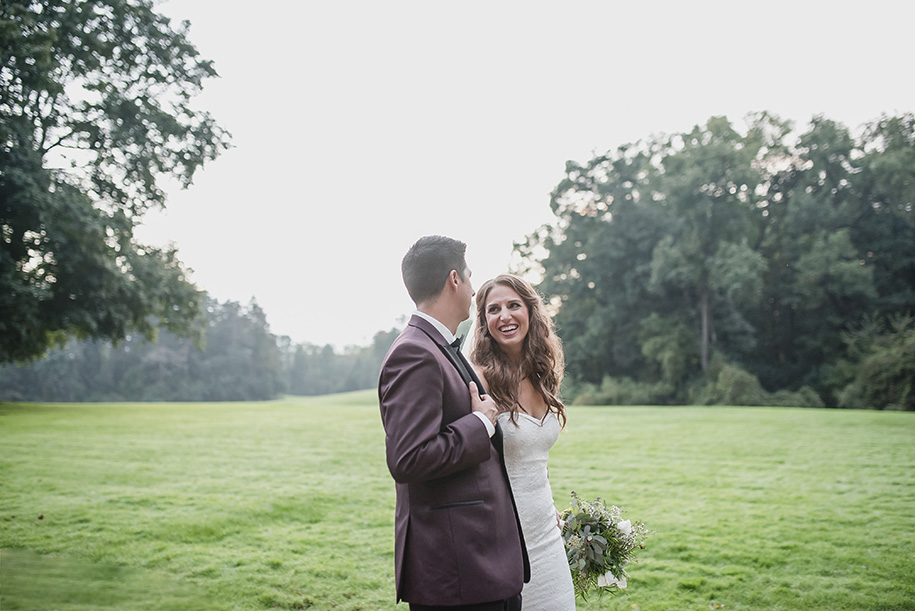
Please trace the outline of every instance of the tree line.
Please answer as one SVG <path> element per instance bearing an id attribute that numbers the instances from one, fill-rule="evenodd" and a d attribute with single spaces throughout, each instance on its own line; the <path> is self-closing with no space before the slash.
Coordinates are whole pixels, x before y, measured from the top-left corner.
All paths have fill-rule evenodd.
<path id="1" fill-rule="evenodd" d="M 800 405 L 915 410 L 915 118 L 912 114 L 880 117 L 855 134 L 841 124 L 819 115 L 798 135 L 792 124 L 766 112 L 749 116 L 744 130 L 739 130 L 725 117 L 716 117 L 690 131 L 627 144 L 582 163 L 570 162 L 550 199 L 555 219 L 515 245 L 522 271 L 542 277 L 539 287 L 550 301 L 566 353 L 569 395 L 584 403 L 700 403 Z"/>
<path id="2" fill-rule="evenodd" d="M 313 395 L 350 391 L 375 387 L 383 356 L 398 333 L 396 329 L 375 334 L 372 345 L 348 347 L 339 352 L 331 346 L 292 342 L 287 336 L 276 336 L 270 332 L 265 313 L 253 299 L 247 306 L 231 301 L 222 302 L 206 297 L 201 318 L 206 324 L 198 340 L 180 337 L 162 328 L 154 342 L 141 335 L 130 335 L 119 343 L 97 340 L 72 340 L 31 364 L 9 364 L 0 366 L 0 401 L 238 401 L 274 399 L 284 394 Z"/>
<path id="3" fill-rule="evenodd" d="M 520 271 L 536 278 L 554 313 L 568 363 L 565 397 L 581 403 L 729 403 L 915 409 L 915 119 L 912 114 L 881 117 L 855 132 L 828 118 L 816 117 L 798 133 L 790 122 L 759 112 L 741 130 L 721 116 L 687 132 L 629 143 L 583 163 L 569 162 L 550 200 L 555 219 L 516 245 Z M 192 100 L 217 70 L 188 40 L 189 23 L 174 24 L 156 11 L 153 0 L 6 0 L 0 4 L 0 365 L 0 393 L 20 398 L 207 399 L 269 398 L 284 392 L 332 392 L 371 385 L 391 333 L 379 333 L 373 345 L 342 352 L 272 336 L 257 304 L 216 303 L 192 283 L 174 248 L 156 248 L 136 242 L 133 229 L 149 209 L 165 207 L 164 179 L 189 186 L 196 172 L 229 146 L 230 135 Z"/>

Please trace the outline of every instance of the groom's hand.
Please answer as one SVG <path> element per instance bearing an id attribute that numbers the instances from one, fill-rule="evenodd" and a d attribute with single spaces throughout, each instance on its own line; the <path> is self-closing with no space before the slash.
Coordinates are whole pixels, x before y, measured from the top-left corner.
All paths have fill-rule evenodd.
<path id="1" fill-rule="evenodd" d="M 485 416 L 495 425 L 499 411 L 495 402 L 488 394 L 480 394 L 475 383 L 470 381 L 469 388 L 471 395 L 472 407 L 472 411 L 481 413 Z"/>

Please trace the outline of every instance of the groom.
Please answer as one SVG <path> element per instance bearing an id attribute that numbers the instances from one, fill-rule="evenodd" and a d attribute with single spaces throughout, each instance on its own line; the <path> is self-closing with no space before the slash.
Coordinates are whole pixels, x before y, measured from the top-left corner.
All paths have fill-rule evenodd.
<path id="1" fill-rule="evenodd" d="M 474 292 L 465 258 L 466 244 L 444 236 L 426 236 L 415 242 L 402 261 L 403 280 L 417 310 L 389 351 L 382 366 L 379 383 L 380 410 L 385 432 L 387 464 L 396 484 L 395 539 L 395 572 L 397 601 L 409 601 L 411 611 L 439 609 L 485 611 L 520 610 L 520 592 L 529 575 L 528 560 L 501 455 L 501 431 L 496 424 L 497 406 L 472 380 L 469 364 L 452 344 L 459 323 L 468 318 Z"/>

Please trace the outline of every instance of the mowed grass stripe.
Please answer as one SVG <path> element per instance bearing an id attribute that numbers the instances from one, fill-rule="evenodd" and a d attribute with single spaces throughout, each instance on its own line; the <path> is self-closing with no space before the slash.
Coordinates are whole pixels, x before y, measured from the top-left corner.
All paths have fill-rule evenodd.
<path id="1" fill-rule="evenodd" d="M 256 403 L 0 405 L 0 609 L 393 609 L 393 484 L 384 465 L 384 440 L 374 391 Z M 772 408 L 675 407 L 571 407 L 568 427 L 552 452 L 550 475 L 557 506 L 566 506 L 570 490 L 623 506 L 627 517 L 644 520 L 654 532 L 634 566 L 628 592 L 578 604 L 580 609 L 915 609 L 915 414 Z"/>

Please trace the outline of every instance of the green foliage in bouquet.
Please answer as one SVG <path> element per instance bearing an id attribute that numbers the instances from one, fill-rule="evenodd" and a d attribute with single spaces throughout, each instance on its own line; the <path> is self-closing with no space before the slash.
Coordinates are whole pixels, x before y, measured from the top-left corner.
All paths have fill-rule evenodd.
<path id="1" fill-rule="evenodd" d="M 598 588 L 601 595 L 605 590 L 613 592 L 626 587 L 627 574 L 625 567 L 637 549 L 645 548 L 645 539 L 649 533 L 644 523 L 622 520 L 622 510 L 616 506 L 609 506 L 599 497 L 591 502 L 583 501 L 573 490 L 570 506 L 561 513 L 562 524 L 562 535 L 571 571 L 576 594 L 584 599 L 590 590 Z"/>

